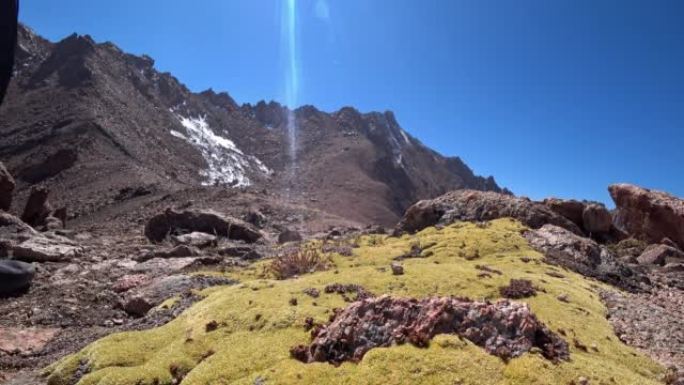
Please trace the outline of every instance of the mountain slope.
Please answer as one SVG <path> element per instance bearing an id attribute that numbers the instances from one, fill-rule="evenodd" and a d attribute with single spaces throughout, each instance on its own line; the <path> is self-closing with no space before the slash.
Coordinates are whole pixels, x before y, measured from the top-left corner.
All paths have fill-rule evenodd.
<path id="1" fill-rule="evenodd" d="M 114 203 L 121 190 L 142 187 L 158 192 L 171 192 L 201 185 L 213 185 L 283 192 L 283 196 L 355 221 L 393 224 L 407 206 L 419 199 L 432 197 L 457 188 L 502 191 L 493 179 L 478 177 L 458 158 L 446 158 L 426 147 L 402 129 L 392 113 L 361 113 L 348 107 L 332 113 L 321 112 L 311 105 L 294 110 L 298 129 L 296 169 L 292 173 L 287 148 L 287 108 L 274 102 L 239 105 L 227 94 L 211 91 L 193 93 L 170 74 L 156 71 L 152 58 L 127 54 L 111 43 L 96 43 L 88 36 L 72 35 L 57 43 L 50 43 L 22 25 L 19 35 L 16 74 L 5 105 L 0 110 L 0 157 L 17 178 L 20 195 L 36 182 L 51 185 L 56 202 L 69 204 L 73 216 L 86 216 Z"/>

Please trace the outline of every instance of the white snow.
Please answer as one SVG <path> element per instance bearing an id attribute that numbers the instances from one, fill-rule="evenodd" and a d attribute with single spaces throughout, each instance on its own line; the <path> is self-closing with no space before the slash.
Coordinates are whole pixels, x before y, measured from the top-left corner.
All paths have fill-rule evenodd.
<path id="1" fill-rule="evenodd" d="M 189 141 L 189 140 L 186 136 L 179 132 L 175 130 L 170 130 L 171 135 L 180 139 L 184 140 Z"/>
<path id="2" fill-rule="evenodd" d="M 403 129 L 400 128 L 399 130 L 405 142 L 410 145 L 410 141 L 406 133 Z"/>
<path id="3" fill-rule="evenodd" d="M 202 185 L 226 184 L 238 187 L 251 185 L 251 181 L 247 175 L 247 171 L 255 168 L 268 176 L 271 172 L 257 157 L 245 155 L 231 140 L 215 133 L 206 120 L 206 116 L 190 117 L 185 117 L 176 113 L 172 110 L 186 131 L 187 136 L 175 130 L 170 131 L 171 135 L 184 140 L 195 146 L 200 152 L 208 165 L 207 169 L 199 172 L 205 179 Z"/>

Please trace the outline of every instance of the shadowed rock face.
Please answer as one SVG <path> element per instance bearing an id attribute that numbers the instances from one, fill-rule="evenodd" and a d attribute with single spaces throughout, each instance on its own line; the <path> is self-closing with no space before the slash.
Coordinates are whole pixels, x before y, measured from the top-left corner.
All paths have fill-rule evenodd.
<path id="1" fill-rule="evenodd" d="M 10 208 L 12 200 L 12 194 L 15 188 L 15 182 L 12 176 L 7 170 L 2 162 L 0 162 L 0 210 L 8 211 Z"/>
<path id="2" fill-rule="evenodd" d="M 570 220 L 552 210 L 544 204 L 505 194 L 493 192 L 485 192 L 473 190 L 461 190 L 450 192 L 435 199 L 421 201 L 410 207 L 397 227 L 398 232 L 415 232 L 427 227 L 440 224 L 445 225 L 459 220 L 468 221 L 486 221 L 506 217 L 510 217 L 518 220 L 529 227 L 537 228 L 550 223 L 564 228 L 576 234 L 583 234 L 578 226 Z"/>
<path id="3" fill-rule="evenodd" d="M 678 198 L 664 192 L 646 189 L 638 186 L 626 184 L 617 184 L 609 186 L 609 192 L 617 207 L 617 211 L 614 220 L 616 226 L 636 238 L 652 243 L 659 243 L 664 238 L 668 238 L 677 244 L 680 248 L 684 248 L 684 200 Z"/>
<path id="4" fill-rule="evenodd" d="M 384 296 L 356 302 L 335 314 L 330 324 L 312 331 L 313 342 L 308 346 L 297 346 L 291 350 L 292 356 L 304 362 L 328 362 L 337 366 L 346 361 L 359 362 L 370 349 L 408 342 L 420 347 L 425 347 L 435 335 L 451 333 L 464 337 L 488 352 L 505 360 L 520 356 L 534 347 L 539 348 L 546 358 L 555 362 L 569 358 L 568 344 L 538 321 L 526 305 L 503 300 L 495 303 L 473 302 L 465 299 L 449 298 L 405 299 Z"/>

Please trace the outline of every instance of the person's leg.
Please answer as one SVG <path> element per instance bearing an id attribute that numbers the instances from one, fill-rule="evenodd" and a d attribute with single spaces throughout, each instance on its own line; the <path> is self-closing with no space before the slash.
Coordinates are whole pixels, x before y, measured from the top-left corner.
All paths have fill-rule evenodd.
<path id="1" fill-rule="evenodd" d="M 14 53 L 17 35 L 18 13 L 18 0 L 0 0 L 0 105 L 4 98 L 12 73 L 14 61 Z"/>

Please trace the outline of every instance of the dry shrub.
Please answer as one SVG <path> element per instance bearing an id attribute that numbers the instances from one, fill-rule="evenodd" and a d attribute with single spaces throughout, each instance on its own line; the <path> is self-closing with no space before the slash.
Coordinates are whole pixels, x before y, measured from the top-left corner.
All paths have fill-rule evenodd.
<path id="1" fill-rule="evenodd" d="M 308 273 L 327 270 L 333 265 L 331 260 L 320 253 L 317 249 L 311 248 L 300 248 L 296 249 L 291 249 L 284 252 L 273 259 L 267 269 L 275 278 L 281 280 Z"/>
<path id="2" fill-rule="evenodd" d="M 500 292 L 503 297 L 511 299 L 518 299 L 531 297 L 536 295 L 536 289 L 531 281 L 523 279 L 511 279 L 509 285 L 504 287 L 500 287 Z"/>

